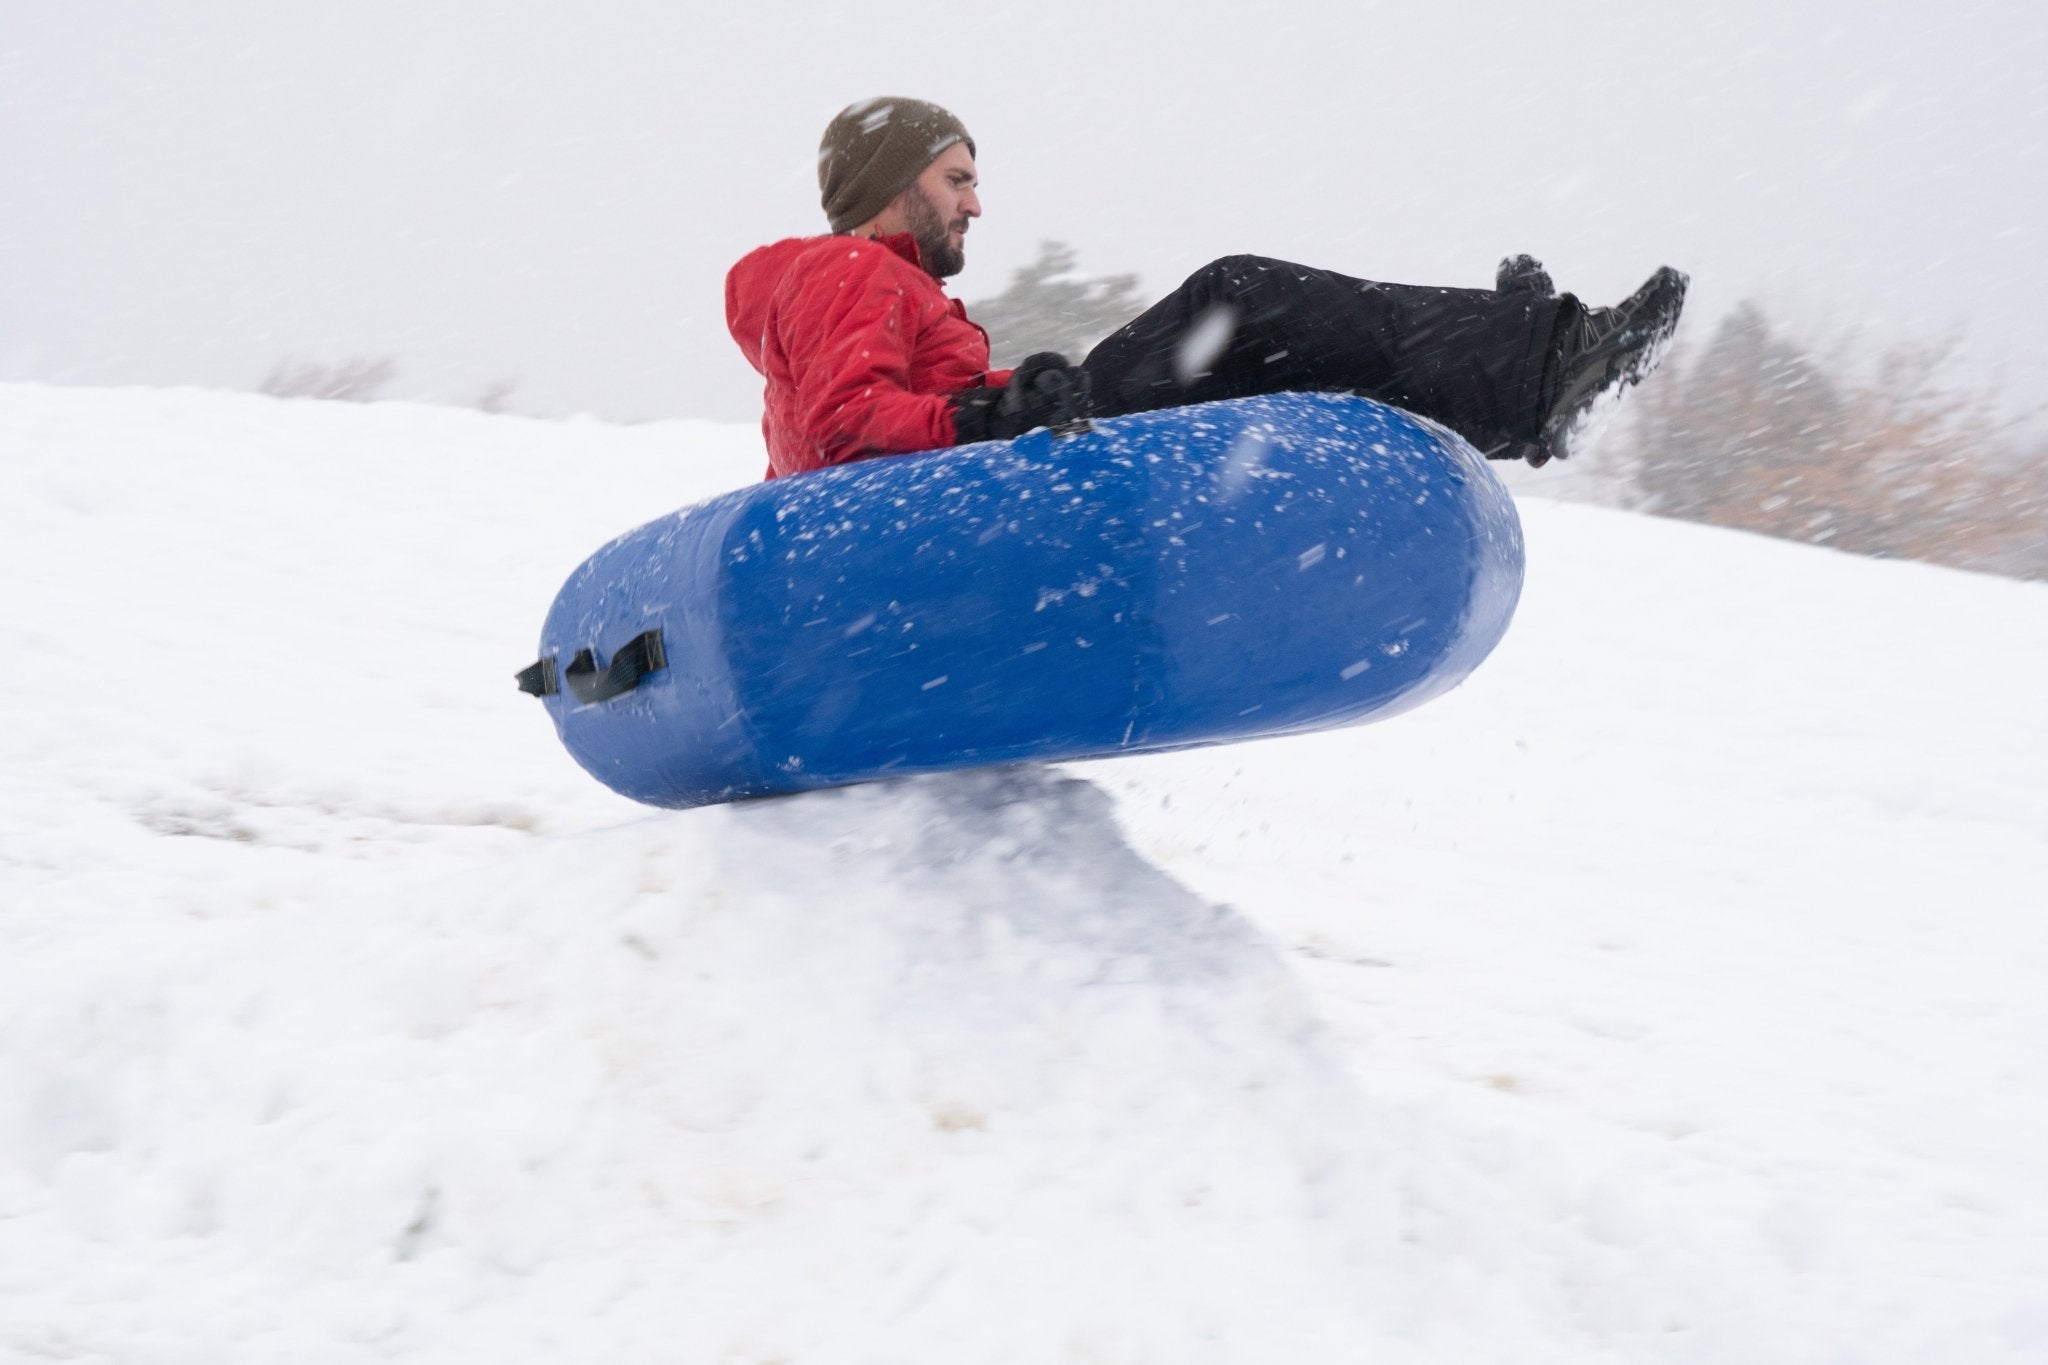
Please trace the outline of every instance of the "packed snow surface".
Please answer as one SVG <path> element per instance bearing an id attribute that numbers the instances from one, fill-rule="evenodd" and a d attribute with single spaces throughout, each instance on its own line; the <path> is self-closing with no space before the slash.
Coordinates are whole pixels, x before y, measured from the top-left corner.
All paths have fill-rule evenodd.
<path id="1" fill-rule="evenodd" d="M 743 427 L 545 423 L 402 405 L 345 406 L 201 393 L 0 386 L 5 670 L 0 676 L 0 1361 L 221 1362 L 1089 1362 L 2043 1362 L 2048 1342 L 2048 589 L 1530 500 L 1524 606 L 1500 651 L 1457 693 L 1378 727 L 1163 757 L 962 774 L 675 814 L 629 806 L 580 773 L 512 681 L 566 572 L 613 533 L 759 475 L 758 435 Z"/>

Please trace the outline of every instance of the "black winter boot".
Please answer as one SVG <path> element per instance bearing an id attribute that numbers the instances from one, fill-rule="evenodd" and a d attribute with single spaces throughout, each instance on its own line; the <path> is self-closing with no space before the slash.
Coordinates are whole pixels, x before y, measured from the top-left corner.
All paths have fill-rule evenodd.
<path id="1" fill-rule="evenodd" d="M 1540 439 L 1540 449 L 1527 456 L 1532 465 L 1569 457 L 1574 439 L 1595 424 L 1594 419 L 1618 400 L 1623 390 L 1643 380 L 1659 363 L 1679 320 L 1690 278 L 1669 266 L 1659 268 L 1634 294 L 1617 306 L 1605 309 L 1576 309 L 1578 316 L 1561 318 L 1552 361 L 1556 369 L 1545 376 L 1545 388 L 1552 394 Z"/>

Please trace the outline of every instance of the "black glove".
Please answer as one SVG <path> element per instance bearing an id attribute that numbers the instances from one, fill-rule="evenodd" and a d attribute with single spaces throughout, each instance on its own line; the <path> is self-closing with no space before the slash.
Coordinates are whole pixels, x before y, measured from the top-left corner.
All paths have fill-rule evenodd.
<path id="1" fill-rule="evenodd" d="M 1087 373 L 1057 353 L 1045 352 L 1029 356 L 1015 369 L 1007 386 L 970 388 L 953 395 L 958 444 L 992 440 L 1010 440 L 1041 426 L 1056 426 L 1089 416 L 1089 382 Z"/>

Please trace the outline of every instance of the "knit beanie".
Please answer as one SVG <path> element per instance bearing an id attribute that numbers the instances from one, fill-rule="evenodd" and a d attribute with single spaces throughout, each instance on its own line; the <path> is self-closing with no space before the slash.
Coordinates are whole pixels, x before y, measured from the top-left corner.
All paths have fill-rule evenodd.
<path id="1" fill-rule="evenodd" d="M 844 232 L 871 219 L 882 210 L 953 143 L 964 143 L 973 155 L 975 142 L 955 116 L 935 104 L 908 98 L 880 97 L 851 104 L 830 122 L 819 145 L 818 170 L 822 204 L 833 233 Z"/>

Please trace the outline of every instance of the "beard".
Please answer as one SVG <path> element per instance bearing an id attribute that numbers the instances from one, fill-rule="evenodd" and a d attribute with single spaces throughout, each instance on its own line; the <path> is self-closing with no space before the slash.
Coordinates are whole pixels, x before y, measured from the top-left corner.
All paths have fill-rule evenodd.
<path id="1" fill-rule="evenodd" d="M 905 192 L 904 211 L 909 230 L 919 249 L 921 263 L 928 273 L 939 280 L 958 274 L 964 267 L 964 247 L 956 248 L 950 240 L 948 224 L 926 194 L 915 184 Z"/>

